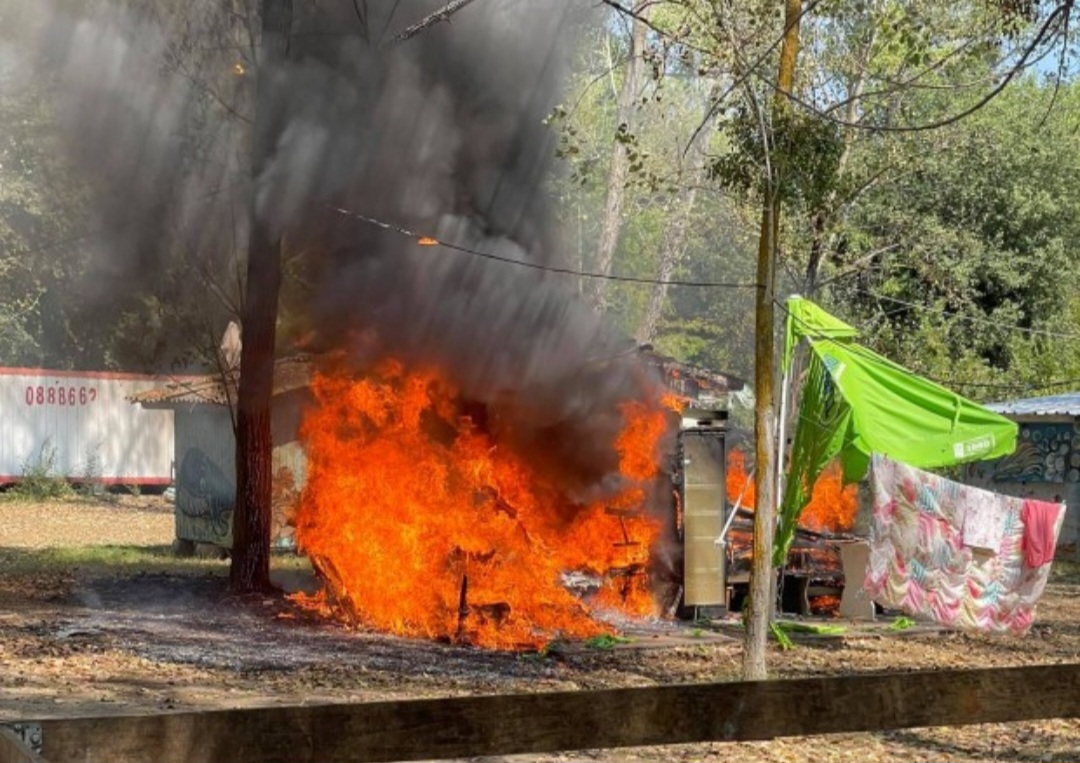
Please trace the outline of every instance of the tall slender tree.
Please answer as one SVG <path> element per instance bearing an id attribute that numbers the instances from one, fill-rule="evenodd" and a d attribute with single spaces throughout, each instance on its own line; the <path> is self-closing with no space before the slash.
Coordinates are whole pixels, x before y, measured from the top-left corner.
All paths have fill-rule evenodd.
<path id="1" fill-rule="evenodd" d="M 753 538 L 753 555 L 749 611 L 744 646 L 742 672 L 746 680 L 763 680 L 767 678 L 766 647 L 775 590 L 775 572 L 772 565 L 772 550 L 776 521 L 776 493 L 775 470 L 778 465 L 774 408 L 775 343 L 774 311 L 777 252 L 781 207 L 781 187 L 784 181 L 782 165 L 773 164 L 765 187 L 758 252 L 757 269 L 755 388 L 755 485 L 756 497 Z M 799 46 L 799 24 L 802 13 L 802 0 L 785 0 L 785 24 L 776 89 L 772 105 L 772 124 L 778 126 L 789 108 L 788 97 L 792 92 Z"/>
<path id="2" fill-rule="evenodd" d="M 648 28 L 647 24 L 653 3 L 648 0 L 636 6 L 634 13 L 626 19 L 633 26 L 629 40 L 628 60 L 617 104 L 617 122 L 615 139 L 612 143 L 608 173 L 607 190 L 600 237 L 597 247 L 596 270 L 601 273 L 610 274 L 621 231 L 623 208 L 630 168 L 629 143 L 634 140 L 635 119 L 645 62 L 644 58 Z M 592 296 L 598 310 L 604 310 L 607 304 L 608 280 L 596 278 L 592 285 Z"/>

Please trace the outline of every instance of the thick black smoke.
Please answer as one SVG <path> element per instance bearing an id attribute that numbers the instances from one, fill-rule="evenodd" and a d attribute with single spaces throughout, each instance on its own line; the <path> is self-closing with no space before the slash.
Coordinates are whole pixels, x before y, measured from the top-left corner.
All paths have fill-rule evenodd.
<path id="1" fill-rule="evenodd" d="M 543 120 L 559 99 L 567 55 L 590 12 L 577 0 L 476 0 L 454 16 L 399 44 L 386 44 L 395 33 L 443 6 L 443 0 L 294 1 L 296 15 L 284 74 L 274 82 L 274 108 L 259 115 L 273 122 L 277 141 L 267 169 L 254 183 L 257 213 L 283 235 L 289 255 L 302 255 L 310 288 L 304 314 L 318 349 L 348 349 L 358 366 L 385 355 L 442 366 L 470 399 L 487 407 L 500 432 L 562 475 L 575 492 L 613 484 L 616 467 L 614 438 L 622 425 L 620 403 L 656 393 L 627 341 L 580 300 L 569 278 L 481 258 L 440 246 L 424 247 L 397 232 L 373 226 L 339 210 L 362 214 L 454 244 L 525 262 L 563 264 L 550 195 L 555 140 Z M 61 60 L 70 87 L 64 104 L 70 144 L 80 164 L 108 185 L 97 212 L 115 231 L 107 280 L 132 289 L 136 276 L 150 277 L 180 230 L 199 257 L 229 258 L 244 249 L 249 124 L 253 111 L 252 72 L 239 62 L 256 29 L 253 2 L 214 0 L 234 10 L 197 20 L 182 16 L 135 16 L 106 6 L 93 17 L 55 25 L 47 49 Z"/>

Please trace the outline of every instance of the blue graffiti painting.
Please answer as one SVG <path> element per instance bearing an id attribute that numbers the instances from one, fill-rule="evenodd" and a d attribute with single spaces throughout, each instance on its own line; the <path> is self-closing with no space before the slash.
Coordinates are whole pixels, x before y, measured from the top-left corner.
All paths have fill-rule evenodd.
<path id="1" fill-rule="evenodd" d="M 216 537 L 223 538 L 229 534 L 234 505 L 235 487 L 217 465 L 199 448 L 191 448 L 185 454 L 178 474 L 176 503 L 179 512 L 189 519 L 205 522 Z"/>
<path id="2" fill-rule="evenodd" d="M 1074 424 L 1060 423 L 1025 423 L 1020 426 L 1020 436 L 1014 453 L 993 463 L 990 468 L 995 482 L 1026 482 L 1073 483 L 1080 482 L 1080 432 Z"/>

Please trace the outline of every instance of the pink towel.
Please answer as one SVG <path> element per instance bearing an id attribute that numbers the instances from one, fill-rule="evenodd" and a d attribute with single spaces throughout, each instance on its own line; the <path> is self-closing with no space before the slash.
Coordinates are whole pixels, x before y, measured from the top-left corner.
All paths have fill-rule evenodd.
<path id="1" fill-rule="evenodd" d="M 1052 561 L 1054 556 L 1057 526 L 1063 505 L 1030 499 L 1026 499 L 1023 503 L 1021 517 L 1024 526 L 1022 543 L 1025 565 L 1030 568 L 1037 568 Z"/>

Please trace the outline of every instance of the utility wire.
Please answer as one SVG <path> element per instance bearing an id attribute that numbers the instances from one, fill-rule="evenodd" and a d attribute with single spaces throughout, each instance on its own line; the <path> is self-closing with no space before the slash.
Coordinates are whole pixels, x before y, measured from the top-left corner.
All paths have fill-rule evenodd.
<path id="1" fill-rule="evenodd" d="M 387 222 L 339 207 L 327 204 L 327 208 L 340 214 L 380 228 L 415 240 L 418 245 L 430 247 L 439 246 L 456 252 L 535 270 L 581 277 L 630 283 L 657 285 L 709 288 L 743 288 L 754 289 L 762 287 L 754 282 L 664 280 L 614 274 L 607 274 L 546 265 L 527 261 L 523 261 L 439 240 L 433 237 Z"/>
<path id="2" fill-rule="evenodd" d="M 875 298 L 891 302 L 912 309 L 936 313 L 952 320 L 965 321 L 1023 333 L 1030 335 L 1045 336 L 1064 339 L 1080 340 L 1080 334 L 1053 331 L 1049 330 L 1024 327 L 1012 324 L 1008 324 L 986 318 L 949 313 L 943 309 L 906 301 L 880 294 L 864 289 L 854 288 L 853 291 Z"/>
<path id="3" fill-rule="evenodd" d="M 1080 378 L 1062 379 L 1044 382 L 1034 382 L 1023 384 L 1015 384 L 984 382 L 968 382 L 952 379 L 946 379 L 938 377 L 919 371 L 918 375 L 945 387 L 961 387 L 1006 390 L 1029 392 L 1033 390 L 1075 386 L 1080 385 Z M 814 339 L 832 341 L 837 341 L 833 338 L 810 330 L 806 323 L 802 321 L 789 310 L 786 304 L 779 300 L 773 301 L 785 314 L 801 324 L 804 328 L 804 335 Z M 868 359 L 875 359 L 877 354 L 868 348 L 852 343 L 843 346 L 856 354 Z"/>
<path id="4" fill-rule="evenodd" d="M 126 221 L 83 232 L 69 238 L 54 240 L 41 245 L 12 252 L 14 256 L 22 257 L 68 247 L 75 244 L 120 230 L 144 223 L 146 218 L 144 215 Z M 208 200 L 220 194 L 233 189 L 247 181 L 237 181 L 237 182 L 218 188 L 193 200 L 193 203 L 200 203 Z M 148 211 L 163 209 L 172 205 L 173 201 L 164 201 L 150 207 Z"/>

